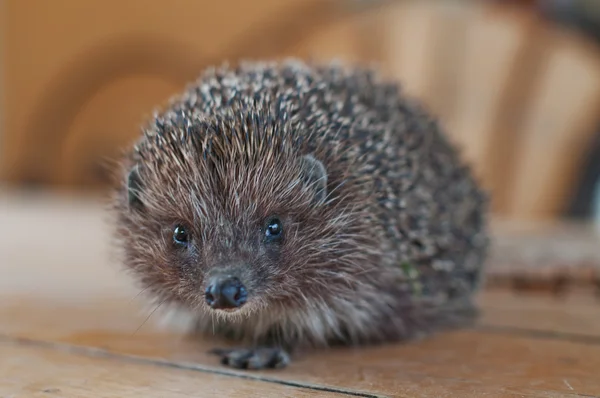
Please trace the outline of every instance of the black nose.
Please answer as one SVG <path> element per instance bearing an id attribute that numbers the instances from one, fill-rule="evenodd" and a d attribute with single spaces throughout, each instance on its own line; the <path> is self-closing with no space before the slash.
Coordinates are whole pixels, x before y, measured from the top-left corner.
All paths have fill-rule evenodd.
<path id="1" fill-rule="evenodd" d="M 215 309 L 231 309 L 240 307 L 247 301 L 247 292 L 243 284 L 236 278 L 219 278 L 211 281 L 205 293 L 205 298 L 208 305 Z"/>

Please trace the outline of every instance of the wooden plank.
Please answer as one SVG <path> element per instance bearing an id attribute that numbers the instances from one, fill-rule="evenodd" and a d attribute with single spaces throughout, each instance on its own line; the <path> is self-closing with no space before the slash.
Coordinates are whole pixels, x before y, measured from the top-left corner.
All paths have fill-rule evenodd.
<path id="1" fill-rule="evenodd" d="M 50 397 L 79 398 L 103 396 L 128 398 L 139 397 L 149 398 L 156 397 L 212 397 L 216 396 L 233 397 L 309 397 L 318 396 L 328 397 L 340 395 L 327 392 L 239 378 L 197 371 L 156 366 L 151 364 L 135 363 L 117 358 L 101 358 L 92 356 L 76 355 L 67 352 L 34 346 L 24 346 L 6 343 L 0 343 L 0 397 L 18 398 L 23 397 Z"/>
<path id="2" fill-rule="evenodd" d="M 572 392 L 562 381 L 563 377 L 579 394 L 600 395 L 600 385 L 595 373 L 600 361 L 600 343 L 598 307 L 571 300 L 561 305 L 532 297 L 512 298 L 505 294 L 495 295 L 482 299 L 484 310 L 482 325 L 497 327 L 494 333 L 470 331 L 444 334 L 413 344 L 338 350 L 306 353 L 296 359 L 286 371 L 252 373 L 271 379 L 295 382 L 310 386 L 320 386 L 395 396 L 424 396 L 475 397 L 503 390 L 503 396 L 547 396 L 551 393 L 568 393 Z M 50 298 L 16 298 L 0 297 L 0 331 L 12 336 L 70 344 L 82 347 L 97 347 L 119 355 L 164 359 L 184 367 L 229 371 L 220 366 L 217 359 L 205 352 L 222 343 L 208 339 L 195 340 L 179 333 L 158 329 L 152 320 L 134 333 L 145 317 L 135 312 L 135 302 L 105 299 L 94 301 L 77 298 L 70 301 L 63 299 L 54 301 Z M 527 331 L 511 335 L 504 328 L 527 329 L 584 335 L 595 334 L 598 344 L 581 344 L 564 341 L 574 337 L 546 338 L 529 337 Z"/>
<path id="3" fill-rule="evenodd" d="M 533 90 L 540 68 L 544 66 L 547 53 L 546 37 L 543 35 L 544 25 L 536 12 L 527 12 L 521 5 L 507 6 L 503 4 L 498 6 L 492 6 L 490 12 L 493 18 L 505 21 L 506 26 L 513 25 L 512 30 L 518 30 L 521 37 L 518 47 L 514 53 L 512 62 L 506 65 L 508 76 L 498 98 L 494 102 L 497 108 L 493 114 L 494 118 L 488 126 L 493 130 L 486 133 L 488 137 L 485 146 L 485 154 L 480 156 L 483 167 L 481 174 L 488 188 L 492 194 L 492 210 L 497 216 L 506 214 L 511 194 L 510 187 L 515 168 L 513 164 L 516 144 L 518 146 L 519 128 L 521 121 L 533 94 Z"/>
<path id="4" fill-rule="evenodd" d="M 430 99 L 430 86 L 435 67 L 432 61 L 434 47 L 437 39 L 436 30 L 436 23 L 439 17 L 439 8 L 431 4 L 424 4 L 424 2 L 399 2 L 389 8 L 387 15 L 385 49 L 388 56 L 386 62 L 392 77 L 398 79 L 408 94 L 416 97 L 428 104 Z"/>
<path id="5" fill-rule="evenodd" d="M 564 342 L 547 341 L 497 334 L 462 332 L 448 334 L 406 346 L 397 345 L 353 351 L 344 349 L 334 353 L 321 353 L 298 363 L 281 377 L 303 380 L 363 389 L 370 384 L 370 391 L 397 396 L 448 397 L 515 396 L 550 396 L 554 394 L 580 394 L 599 395 L 600 383 L 595 370 L 600 363 L 600 347 Z M 566 379 L 571 387 L 563 383 Z"/>
<path id="6" fill-rule="evenodd" d="M 524 294 L 516 294 L 510 291 L 500 290 L 498 291 L 488 291 L 481 295 L 479 302 L 484 310 L 479 322 L 483 325 L 504 328 L 524 329 L 541 332 L 580 336 L 586 339 L 597 339 L 600 343 L 600 301 L 592 295 L 586 294 L 574 294 L 553 298 L 546 295 Z"/>
<path id="7" fill-rule="evenodd" d="M 430 62 L 435 65 L 429 86 L 428 98 L 431 110 L 453 140 L 460 141 L 460 131 L 454 129 L 453 119 L 458 103 L 457 99 L 463 94 L 464 87 L 460 79 L 465 69 L 466 56 L 468 48 L 467 39 L 469 27 L 472 22 L 481 11 L 482 5 L 473 2 L 455 1 L 447 1 L 435 5 L 440 8 L 436 24 L 436 34 L 437 38 Z"/>
<path id="8" fill-rule="evenodd" d="M 304 354 L 296 358 L 290 367 L 282 371 L 263 371 L 249 373 L 266 379 L 298 383 L 308 386 L 322 386 L 366 393 L 391 396 L 452 397 L 478 397 L 488 394 L 494 396 L 550 396 L 554 394 L 578 394 L 592 396 L 600 396 L 600 382 L 596 371 L 600 365 L 600 344 L 583 344 L 525 335 L 513 335 L 500 330 L 496 333 L 469 331 L 443 334 L 411 344 L 397 344 L 359 349 L 335 349 Z M 66 327 L 60 339 L 57 333 L 50 335 L 59 342 L 75 344 L 81 347 L 97 347 L 109 350 L 111 355 L 123 356 L 123 360 L 142 358 L 166 360 L 183 368 L 195 369 L 199 367 L 208 371 L 222 371 L 241 376 L 244 372 L 227 370 L 218 364 L 218 360 L 205 352 L 215 345 L 207 340 L 192 341 L 181 336 L 155 333 L 150 327 L 136 336 L 126 333 L 109 331 L 110 323 L 105 324 L 104 330 L 91 328 L 86 331 L 81 326 L 82 320 L 77 321 L 65 308 L 58 308 L 52 312 L 68 324 L 79 323 L 80 332 L 72 333 Z M 44 332 L 32 326 L 26 334 L 40 337 Z M 21 312 L 36 313 L 36 308 L 21 308 Z M 90 319 L 96 312 L 94 308 L 89 307 Z M 136 380 L 129 375 L 123 380 Z M 4 326 L 6 318 L 0 318 Z M 62 368 L 59 361 L 56 368 Z"/>
<path id="9" fill-rule="evenodd" d="M 600 252 L 598 248 L 600 241 L 600 230 L 590 223 L 557 221 L 527 223 L 495 219 L 492 226 L 493 232 L 493 242 L 487 267 L 486 285 L 492 287 L 507 287 L 523 291 L 544 291 L 560 297 L 573 292 L 590 295 L 590 299 L 600 303 Z"/>
<path id="10" fill-rule="evenodd" d="M 448 122 L 451 130 L 464 150 L 465 159 L 472 164 L 477 174 L 488 189 L 496 188 L 496 184 L 491 180 L 489 159 L 494 150 L 491 145 L 503 121 L 500 117 L 504 100 L 506 87 L 514 77 L 523 48 L 528 40 L 528 20 L 519 12 L 515 12 L 510 8 L 482 6 L 476 10 L 467 21 L 463 66 L 457 77 L 457 86 L 460 87 L 455 98 L 454 112 Z"/>
<path id="11" fill-rule="evenodd" d="M 110 233 L 102 224 L 102 213 L 94 203 L 43 198 L 40 202 L 9 199 L 0 202 L 0 314 L 0 332 L 3 341 L 14 341 L 23 338 L 78 347 L 99 348 L 124 361 L 159 360 L 187 369 L 224 372 L 231 375 L 252 375 L 266 380 L 291 382 L 310 387 L 327 387 L 363 395 L 447 397 L 511 396 L 600 396 L 600 382 L 597 371 L 600 367 L 599 307 L 588 301 L 570 299 L 560 303 L 529 296 L 517 297 L 486 292 L 482 295 L 483 317 L 477 329 L 443 334 L 412 344 L 395 344 L 359 349 L 344 349 L 307 353 L 295 358 L 291 366 L 283 371 L 241 372 L 222 367 L 215 357 L 207 354 L 208 349 L 224 344 L 210 339 L 195 339 L 178 331 L 157 326 L 158 312 L 136 332 L 145 321 L 145 314 L 139 311 L 139 299 L 133 299 L 137 292 L 118 271 L 118 264 L 111 263 L 108 246 Z M 94 374 L 93 368 L 83 368 L 82 375 Z M 54 370 L 62 368 L 62 362 L 53 360 Z M 36 249 L 31 251 L 30 242 L 37 242 Z M 573 338 L 574 334 L 587 336 L 587 339 Z M 35 223 L 41 228 L 28 228 Z"/>
<path id="12" fill-rule="evenodd" d="M 524 119 L 519 131 L 519 138 L 514 156 L 514 180 L 509 188 L 512 195 L 510 199 L 508 216 L 515 219 L 541 220 L 554 218 L 563 210 L 576 179 L 578 167 L 582 164 L 586 151 L 596 131 L 598 119 L 597 109 L 600 104 L 600 54 L 595 46 L 585 41 L 582 37 L 565 32 L 553 32 L 548 32 L 551 47 L 548 51 L 547 62 L 536 82 L 534 96 L 525 112 Z"/>

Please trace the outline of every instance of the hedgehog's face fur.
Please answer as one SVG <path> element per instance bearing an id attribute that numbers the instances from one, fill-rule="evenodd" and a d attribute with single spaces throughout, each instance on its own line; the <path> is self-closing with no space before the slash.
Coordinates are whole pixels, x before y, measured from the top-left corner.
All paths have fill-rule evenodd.
<path id="1" fill-rule="evenodd" d="M 379 231 L 369 223 L 373 221 L 358 204 L 367 202 L 357 196 L 368 191 L 355 187 L 360 182 L 347 176 L 358 173 L 336 169 L 336 164 L 352 164 L 333 161 L 328 169 L 317 151 L 302 154 L 283 127 L 276 135 L 272 133 L 273 126 L 257 125 L 242 139 L 241 122 L 236 122 L 229 128 L 221 121 L 198 121 L 195 125 L 184 128 L 160 126 L 166 131 L 148 131 L 126 164 L 118 197 L 119 237 L 125 252 L 127 266 L 134 271 L 146 288 L 163 300 L 179 303 L 199 314 L 219 315 L 222 320 L 236 322 L 256 318 L 254 324 L 292 313 L 315 319 L 314 310 L 332 308 L 332 300 L 348 300 L 356 294 L 358 281 L 367 281 L 366 268 L 374 261 L 367 261 Z M 229 310 L 214 309 L 206 298 L 212 282 L 226 277 L 236 278 L 243 286 L 241 305 Z M 326 318 L 326 313 L 316 315 Z"/>

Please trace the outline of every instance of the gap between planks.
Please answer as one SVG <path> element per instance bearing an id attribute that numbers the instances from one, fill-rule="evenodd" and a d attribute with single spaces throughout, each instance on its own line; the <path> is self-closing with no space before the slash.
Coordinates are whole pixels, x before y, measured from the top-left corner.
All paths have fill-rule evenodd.
<path id="1" fill-rule="evenodd" d="M 39 347 L 77 355 L 122 361 L 126 362 L 199 372 L 275 384 L 303 389 L 357 397 L 375 398 L 388 397 L 388 395 L 377 394 L 315 384 L 299 382 L 268 377 L 261 375 L 255 375 L 250 372 L 225 369 L 219 369 L 209 366 L 184 362 L 175 362 L 165 359 L 145 357 L 136 355 L 115 353 L 105 349 L 36 339 L 24 338 L 0 333 L 0 342 L 17 346 Z M 600 345 L 600 337 L 590 335 L 523 328 L 479 324 L 470 329 L 474 331 L 486 334 L 498 334 L 518 336 L 538 340 L 562 341 L 580 344 Z M 584 394 L 573 393 L 569 395 L 593 398 L 600 398 L 600 396 Z"/>
<path id="2" fill-rule="evenodd" d="M 262 376 L 254 375 L 250 372 L 220 369 L 197 364 L 172 362 L 164 359 L 144 357 L 135 355 L 114 353 L 107 350 L 98 348 L 61 343 L 32 339 L 11 336 L 6 334 L 0 334 L 0 343 L 22 346 L 37 347 L 54 350 L 66 353 L 92 357 L 123 361 L 133 363 L 158 366 L 213 374 L 218 375 L 276 384 L 285 386 L 357 397 L 374 398 L 378 398 L 389 397 L 385 395 L 343 389 L 336 387 L 331 387 L 320 385 L 297 382 Z"/>

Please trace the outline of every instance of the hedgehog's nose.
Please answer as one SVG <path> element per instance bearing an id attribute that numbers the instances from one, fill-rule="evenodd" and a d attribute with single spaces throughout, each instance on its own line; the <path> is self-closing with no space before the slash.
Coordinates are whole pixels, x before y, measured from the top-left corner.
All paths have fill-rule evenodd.
<path id="1" fill-rule="evenodd" d="M 216 278 L 210 281 L 208 288 L 206 289 L 205 296 L 206 303 L 213 309 L 232 309 L 240 307 L 247 301 L 247 291 L 243 284 L 237 278 L 231 277 L 226 278 Z"/>

